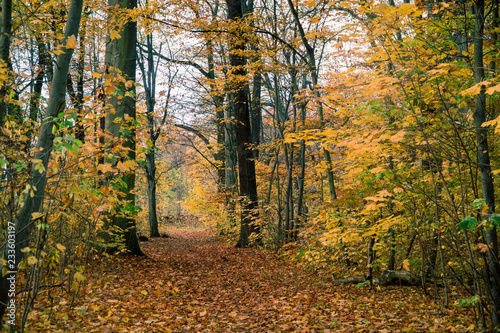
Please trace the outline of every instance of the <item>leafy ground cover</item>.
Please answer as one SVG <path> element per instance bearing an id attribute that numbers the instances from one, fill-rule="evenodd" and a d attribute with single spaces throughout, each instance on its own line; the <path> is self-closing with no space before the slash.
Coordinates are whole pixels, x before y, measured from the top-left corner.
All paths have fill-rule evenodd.
<path id="1" fill-rule="evenodd" d="M 328 278 L 314 275 L 294 265 L 273 253 L 255 249 L 237 249 L 225 243 L 212 231 L 191 228 L 168 231 L 172 238 L 158 238 L 142 243 L 146 257 L 122 257 L 96 266 L 83 295 L 74 308 L 69 308 L 69 300 L 56 305 L 49 313 L 41 302 L 30 314 L 28 332 L 84 332 L 129 332 L 355 332 L 462 332 L 474 330 L 473 321 L 467 309 L 451 307 L 443 310 L 416 288 L 396 286 L 371 290 L 367 287 L 335 286 L 328 282 Z"/>

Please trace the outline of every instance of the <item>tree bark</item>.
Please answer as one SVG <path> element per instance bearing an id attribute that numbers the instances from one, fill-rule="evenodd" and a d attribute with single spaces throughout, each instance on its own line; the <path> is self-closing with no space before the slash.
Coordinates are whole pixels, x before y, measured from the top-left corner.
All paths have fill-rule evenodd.
<path id="1" fill-rule="evenodd" d="M 229 37 L 229 46 L 230 50 L 229 59 L 231 75 L 231 82 L 229 85 L 232 93 L 235 116 L 235 124 L 234 124 L 237 149 L 239 185 L 242 209 L 241 217 L 240 234 L 236 247 L 244 247 L 248 246 L 250 241 L 249 237 L 253 233 L 259 234 L 260 230 L 254 223 L 257 216 L 257 189 L 255 167 L 253 156 L 250 114 L 246 91 L 247 86 L 245 69 L 246 59 L 242 53 L 245 51 L 246 43 L 241 30 L 241 20 L 243 16 L 241 0 L 226 0 L 228 9 Z"/>
<path id="2" fill-rule="evenodd" d="M 148 123 L 148 131 L 150 143 L 146 148 L 146 167 L 145 169 L 147 185 L 148 209 L 150 232 L 150 237 L 160 237 L 157 213 L 156 188 L 156 143 L 160 133 L 161 125 L 165 124 L 170 94 L 170 88 L 168 92 L 166 104 L 163 117 L 159 128 L 156 128 L 154 115 L 156 102 L 156 72 L 154 64 L 154 56 L 152 34 L 145 37 L 147 41 L 146 56 L 139 59 L 139 66 L 142 74 L 146 103 L 146 116 Z M 147 71 L 143 64 L 147 63 Z"/>
<path id="3" fill-rule="evenodd" d="M 478 161 L 480 172 L 483 198 L 488 206 L 488 214 L 492 215 L 495 211 L 494 185 L 491 170 L 488 141 L 488 129 L 481 126 L 486 120 L 486 101 L 485 88 L 484 85 L 476 99 L 474 118 L 476 129 L 476 134 Z M 490 290 L 492 306 L 491 315 L 492 324 L 495 328 L 500 326 L 500 266 L 498 260 L 498 243 L 497 228 L 492 223 L 486 231 L 486 240 L 489 247 L 488 256 L 488 264 L 490 275 Z M 484 0 L 477 0 L 475 4 L 475 9 L 476 15 L 475 22 L 474 45 L 474 69 L 476 82 L 482 82 L 485 76 L 484 67 L 483 41 L 484 37 Z"/>
<path id="4" fill-rule="evenodd" d="M 11 41 L 12 19 L 12 0 L 3 0 L 2 3 L 1 13 L 0 36 L 0 59 L 6 69 L 10 69 L 10 45 Z M 5 82 L 0 89 L 0 128 L 4 127 L 5 117 L 7 114 L 8 107 L 8 103 L 5 99 L 7 91 L 7 85 Z"/>
<path id="5" fill-rule="evenodd" d="M 373 279 L 373 284 L 383 286 L 399 284 L 414 286 L 417 286 L 421 284 L 421 278 L 418 276 L 410 272 L 402 270 L 385 270 L 380 275 Z M 332 276 L 332 284 L 338 284 L 361 283 L 368 281 L 366 276 L 354 276 L 342 279 L 338 279 L 334 276 Z"/>
<path id="6" fill-rule="evenodd" d="M 34 158 L 40 160 L 44 168 L 43 173 L 36 169 L 36 164 L 32 168 L 31 192 L 26 195 L 22 206 L 16 218 L 15 229 L 15 237 L 8 231 L 6 239 L 13 239 L 15 244 L 8 243 L 4 248 L 3 258 L 7 264 L 8 273 L 2 276 L 0 283 L 0 317 L 2 319 L 8 304 L 9 306 L 10 281 L 15 280 L 18 266 L 23 256 L 22 249 L 28 246 L 33 224 L 32 213 L 41 212 L 47 180 L 47 170 L 55 136 L 53 133 L 54 121 L 58 114 L 64 110 L 67 78 L 73 50 L 64 48 L 66 39 L 70 36 L 77 36 L 82 12 L 83 0 L 71 0 L 65 31 L 65 37 L 61 43 L 63 53 L 58 56 L 50 92 L 48 104 L 43 123 L 39 133 L 39 140 Z M 0 263 L 0 267 L 2 270 L 4 265 Z"/>
<path id="7" fill-rule="evenodd" d="M 303 44 L 306 50 L 308 62 L 307 67 L 308 71 L 311 76 L 312 84 L 312 89 L 314 96 L 316 99 L 316 109 L 320 122 L 320 127 L 322 130 L 325 124 L 324 118 L 323 107 L 321 100 L 321 95 L 318 89 L 318 72 L 314 50 L 308 41 L 305 32 L 301 23 L 296 9 L 291 0 L 287 0 L 288 4 L 301 38 Z M 334 177 L 332 169 L 333 166 L 330 151 L 323 146 L 323 153 L 327 167 L 327 176 L 329 184 L 329 188 L 330 198 L 333 200 L 337 199 Z"/>
<path id="8" fill-rule="evenodd" d="M 133 124 L 116 123 L 115 119 L 120 118 L 124 120 L 128 117 L 129 121 L 134 121 L 136 117 L 135 83 L 136 79 L 136 53 L 137 23 L 129 20 L 120 31 L 120 38 L 116 39 L 109 38 L 106 49 L 106 66 L 120 73 L 126 81 L 134 83 L 130 85 L 120 83 L 118 89 L 112 96 L 108 96 L 107 105 L 111 108 L 106 117 L 106 129 L 117 141 L 120 137 L 124 139 L 124 148 L 128 149 L 127 156 L 123 159 L 135 160 L 136 152 L 136 146 L 135 130 Z M 125 247 L 133 255 L 143 255 L 138 242 L 134 213 L 127 209 L 124 214 L 116 214 L 109 217 L 111 225 L 119 227 L 125 240 Z M 135 207 L 135 171 L 131 170 L 120 176 L 124 185 L 121 191 L 125 194 L 119 197 L 121 202 L 119 209 Z M 131 10 L 135 8 L 137 4 L 136 0 L 109 0 L 109 8 L 115 8 Z M 116 162 L 118 155 L 112 162 Z M 116 13 L 123 15 L 121 11 Z"/>

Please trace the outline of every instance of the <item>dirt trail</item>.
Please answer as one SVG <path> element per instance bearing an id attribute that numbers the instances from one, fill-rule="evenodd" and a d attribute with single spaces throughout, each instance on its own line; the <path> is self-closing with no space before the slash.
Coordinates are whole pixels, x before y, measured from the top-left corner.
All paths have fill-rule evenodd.
<path id="1" fill-rule="evenodd" d="M 158 238 L 142 243 L 146 258 L 126 257 L 100 268 L 89 284 L 85 296 L 69 314 L 62 303 L 60 310 L 67 315 L 55 316 L 44 322 L 45 330 L 37 330 L 36 325 L 31 326 L 32 331 L 44 331 L 82 332 L 83 327 L 88 332 L 363 332 L 433 331 L 440 332 L 447 330 L 463 332 L 470 326 L 470 322 L 462 322 L 462 314 L 453 309 L 442 312 L 428 299 L 422 297 L 413 289 L 402 287 L 378 290 L 332 285 L 318 277 L 301 270 L 269 253 L 254 249 L 236 249 L 221 242 L 213 232 L 202 230 L 180 230 L 168 232 L 174 238 Z"/>

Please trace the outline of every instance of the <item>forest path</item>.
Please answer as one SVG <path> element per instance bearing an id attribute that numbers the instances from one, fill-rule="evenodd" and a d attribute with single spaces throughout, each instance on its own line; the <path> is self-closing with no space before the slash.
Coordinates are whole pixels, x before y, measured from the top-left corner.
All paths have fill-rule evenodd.
<path id="1" fill-rule="evenodd" d="M 272 253 L 254 249 L 237 249 L 225 243 L 211 231 L 198 229 L 168 231 L 172 238 L 155 238 L 141 244 L 147 257 L 124 257 L 97 268 L 86 290 L 86 294 L 68 316 L 58 319 L 56 315 L 48 325 L 56 331 L 69 332 L 107 332 L 389 332 L 457 331 L 463 332 L 470 323 L 461 322 L 463 315 L 452 309 L 440 312 L 430 299 L 420 296 L 421 292 L 407 287 L 383 288 L 379 290 L 349 286 L 335 286 L 279 258 Z"/>

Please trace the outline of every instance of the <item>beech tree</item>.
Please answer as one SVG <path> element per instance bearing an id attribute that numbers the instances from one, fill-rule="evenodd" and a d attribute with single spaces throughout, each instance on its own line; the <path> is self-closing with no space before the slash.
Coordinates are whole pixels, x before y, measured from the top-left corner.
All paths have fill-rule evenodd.
<path id="1" fill-rule="evenodd" d="M 490 227 L 485 230 L 488 247 L 488 264 L 490 272 L 490 285 L 492 306 L 491 315 L 492 324 L 495 328 L 500 326 L 500 271 L 497 226 L 491 221 L 491 217 L 495 212 L 495 197 L 490 158 L 490 148 L 488 142 L 488 129 L 482 126 L 486 121 L 486 101 L 485 86 L 483 85 L 480 89 L 479 93 L 476 98 L 474 116 L 477 145 L 477 153 L 481 182 L 482 196 L 487 207 L 487 214 L 485 218 Z M 484 0 L 475 0 L 475 31 L 473 36 L 474 50 L 474 56 L 473 61 L 475 78 L 477 83 L 481 84 L 485 77 L 485 70 L 483 46 L 485 23 L 485 5 Z"/>
<path id="2" fill-rule="evenodd" d="M 252 139 L 249 104 L 246 93 L 246 88 L 247 84 L 245 77 L 246 73 L 245 70 L 246 58 L 244 54 L 246 48 L 246 44 L 243 34 L 245 26 L 243 22 L 243 12 L 241 0 L 226 0 L 228 11 L 227 19 L 228 23 L 229 55 L 230 72 L 228 85 L 230 90 L 234 106 L 235 122 L 234 126 L 236 141 L 236 148 L 238 160 L 238 178 L 242 209 L 240 235 L 239 239 L 237 243 L 237 247 L 245 247 L 249 245 L 250 240 L 250 236 L 253 232 L 258 234 L 260 229 L 256 226 L 257 206 L 257 187 L 255 169 L 255 163 L 253 159 Z"/>
<path id="3" fill-rule="evenodd" d="M 137 55 L 136 51 L 137 31 L 137 24 L 131 16 L 129 11 L 133 10 L 137 4 L 136 0 L 109 0 L 109 9 L 110 21 L 119 22 L 125 18 L 127 18 L 117 35 L 110 32 L 107 43 L 105 63 L 108 73 L 115 77 L 115 89 L 107 98 L 108 113 L 106 117 L 105 128 L 116 142 L 122 140 L 125 151 L 124 156 L 115 155 L 108 161 L 116 166 L 120 163 L 126 166 L 123 170 L 123 174 L 117 179 L 112 180 L 120 193 L 120 201 L 117 213 L 111 215 L 108 228 L 110 233 L 114 233 L 119 237 L 123 237 L 126 248 L 132 254 L 142 255 L 137 236 L 135 218 L 137 214 L 135 204 L 135 165 L 136 147 L 135 128 L 137 124 L 136 119 L 136 97 L 135 90 Z"/>

